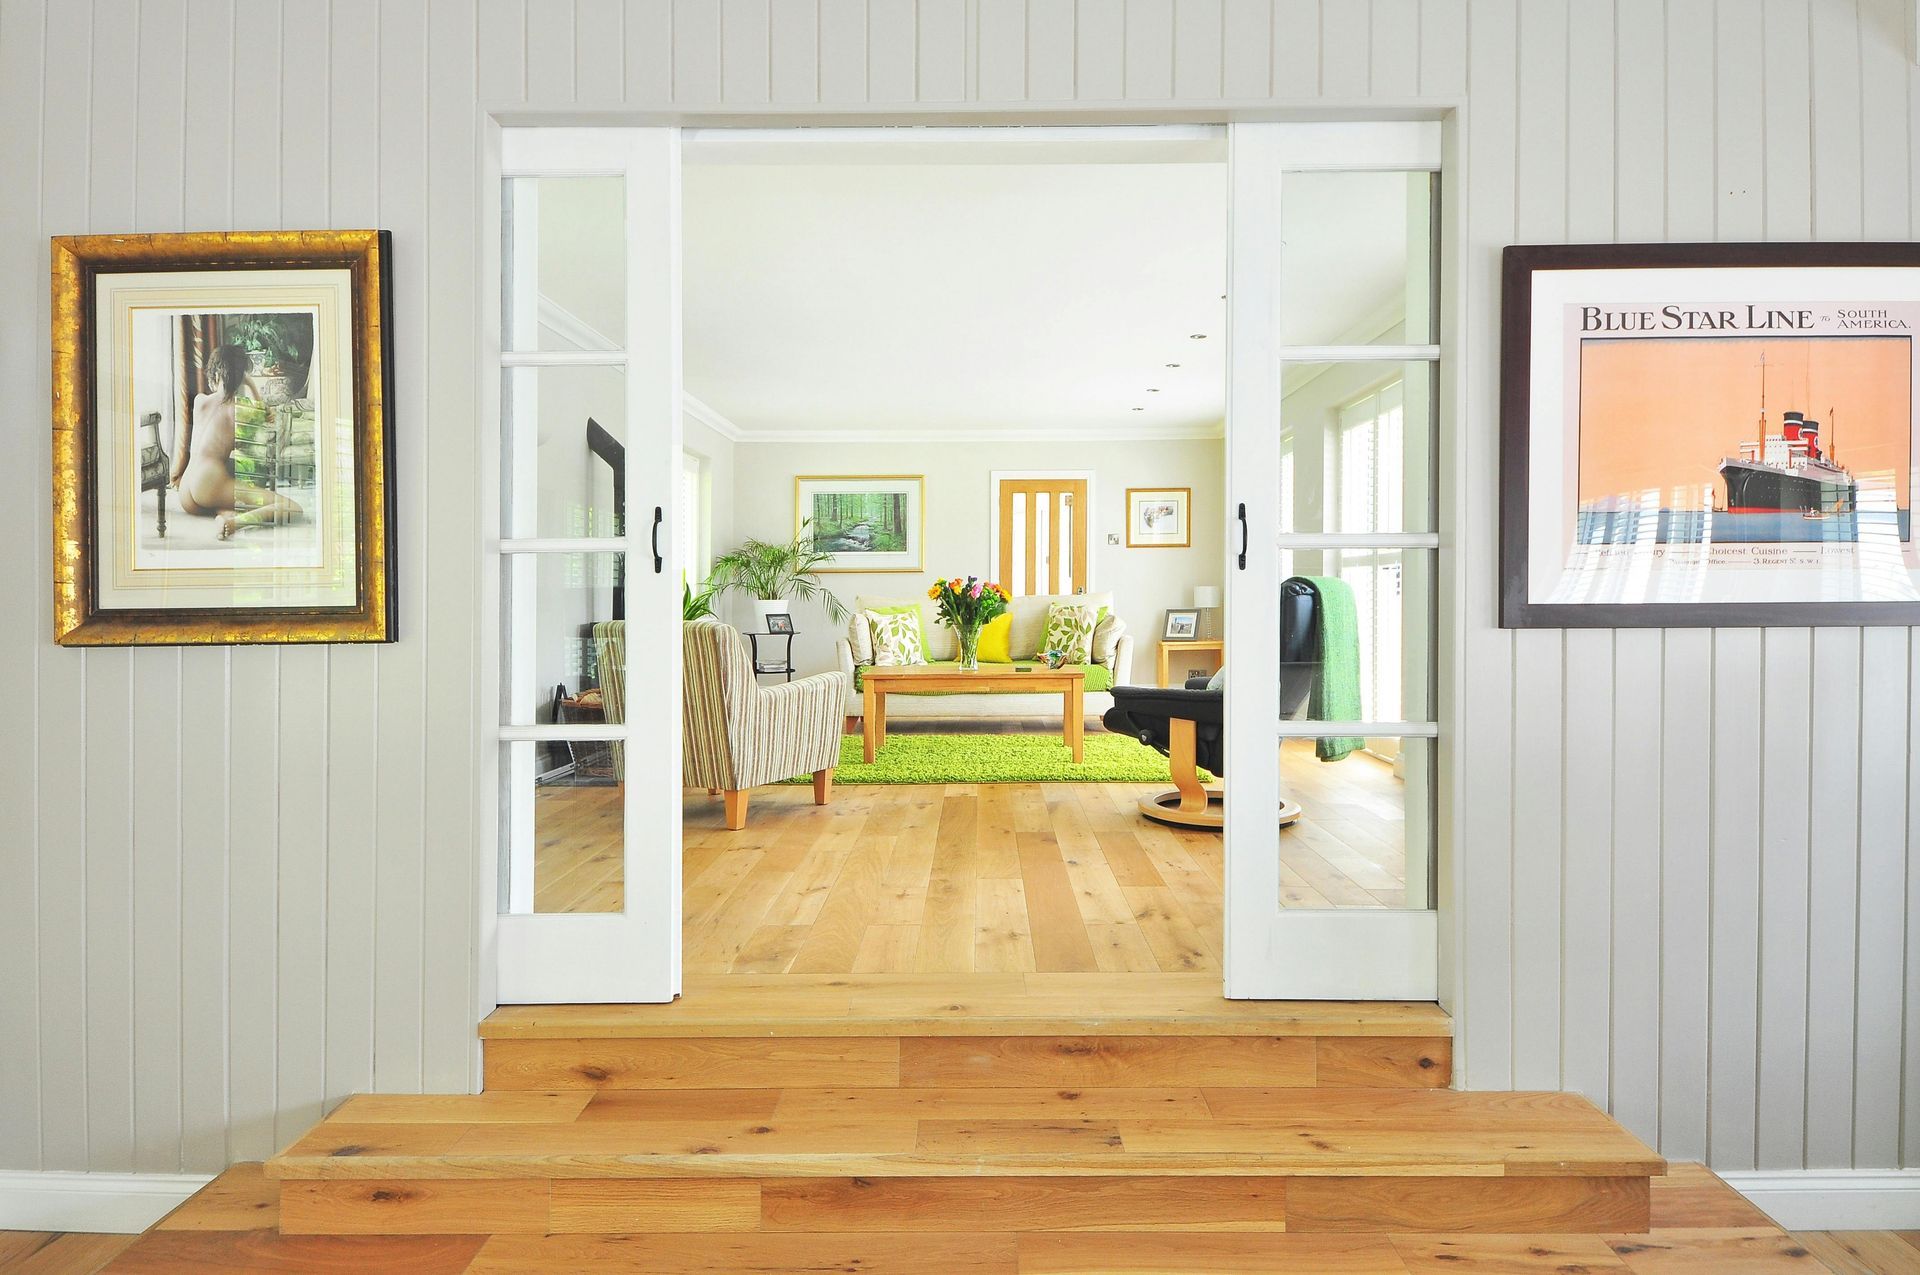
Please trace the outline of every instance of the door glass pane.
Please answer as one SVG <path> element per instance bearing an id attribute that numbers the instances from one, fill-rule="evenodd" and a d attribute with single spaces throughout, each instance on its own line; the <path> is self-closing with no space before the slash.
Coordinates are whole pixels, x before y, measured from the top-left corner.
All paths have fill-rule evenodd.
<path id="1" fill-rule="evenodd" d="M 1436 180 L 1427 172 L 1329 172 L 1288 173 L 1282 180 L 1281 339 L 1287 345 L 1382 344 L 1427 344 L 1434 341 L 1433 233 Z"/>
<path id="2" fill-rule="evenodd" d="M 601 622 L 624 619 L 624 555 L 613 553 L 544 553 L 508 555 L 503 560 L 506 627 L 503 719 L 510 724 L 619 722 L 623 711 L 622 682 L 613 666 L 624 647 L 624 628 L 609 628 Z"/>
<path id="3" fill-rule="evenodd" d="M 1283 369 L 1281 492 L 1278 504 L 1281 530 L 1289 532 L 1428 532 L 1434 530 L 1433 406 L 1436 365 L 1428 362 L 1399 363 L 1351 362 L 1347 363 L 1288 363 Z"/>
<path id="4" fill-rule="evenodd" d="M 1386 738 L 1358 741 L 1280 740 L 1279 757 L 1282 807 L 1280 816 L 1281 902 L 1282 908 L 1430 908 L 1434 835 L 1432 816 L 1434 740 L 1422 738 Z"/>
<path id="5" fill-rule="evenodd" d="M 606 741 L 576 742 L 515 742 L 505 747 L 507 808 L 502 823 L 507 873 L 504 910 L 513 912 L 564 913 L 617 912 L 624 910 L 624 785 L 616 778 L 617 745 Z"/>
<path id="6" fill-rule="evenodd" d="M 1280 717 L 1284 720 L 1430 721 L 1432 713 L 1436 549 L 1282 550 L 1279 633 L 1281 646 Z M 1343 587 L 1346 607 L 1328 605 L 1325 592 Z M 1350 610 L 1351 623 L 1342 622 L 1342 612 Z"/>
<path id="7" fill-rule="evenodd" d="M 625 372 L 617 366 L 521 367 L 505 370 L 502 395 L 503 429 L 507 442 L 503 471 L 505 535 L 515 538 L 607 537 L 622 534 L 624 511 Z"/>
<path id="8" fill-rule="evenodd" d="M 625 342 L 625 182 L 618 176 L 508 178 L 504 182 L 502 220 L 503 248 L 503 347 L 508 350 L 618 350 Z"/>

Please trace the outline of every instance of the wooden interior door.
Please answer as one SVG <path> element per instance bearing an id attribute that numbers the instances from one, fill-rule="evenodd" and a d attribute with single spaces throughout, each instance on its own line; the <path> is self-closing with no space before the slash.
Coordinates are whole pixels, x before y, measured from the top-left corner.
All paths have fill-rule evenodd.
<path id="1" fill-rule="evenodd" d="M 1086 592 L 1089 530 L 1088 480 L 1084 477 L 1054 476 L 997 477 L 996 482 L 998 579 L 1014 596 Z"/>

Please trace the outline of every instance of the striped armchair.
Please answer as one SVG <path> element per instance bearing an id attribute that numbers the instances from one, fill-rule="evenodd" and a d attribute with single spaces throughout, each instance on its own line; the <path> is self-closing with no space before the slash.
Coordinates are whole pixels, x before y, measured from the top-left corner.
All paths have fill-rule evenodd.
<path id="1" fill-rule="evenodd" d="M 726 828 L 737 830 L 745 825 L 749 788 L 812 773 L 816 804 L 826 805 L 839 756 L 848 679 L 842 672 L 827 672 L 778 685 L 760 686 L 755 679 L 747 644 L 737 629 L 707 619 L 684 624 L 683 784 L 724 794 Z"/>

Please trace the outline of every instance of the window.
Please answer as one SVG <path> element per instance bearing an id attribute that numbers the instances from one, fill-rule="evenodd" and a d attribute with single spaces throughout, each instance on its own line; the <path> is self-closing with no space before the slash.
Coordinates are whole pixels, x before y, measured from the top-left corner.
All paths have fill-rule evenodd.
<path id="1" fill-rule="evenodd" d="M 1404 380 L 1398 376 L 1340 409 L 1337 460 L 1335 525 L 1344 533 L 1403 526 L 1404 450 Z M 1401 669 L 1404 656 L 1402 601 L 1403 567 L 1401 551 L 1376 547 L 1339 554 L 1336 574 L 1354 590 L 1360 640 L 1362 717 L 1375 722 L 1399 717 L 1401 701 Z M 1398 755 L 1391 741 L 1379 741 L 1384 747 L 1374 749 Z"/>
<path id="2" fill-rule="evenodd" d="M 711 519 L 708 501 L 707 460 L 692 451 L 682 451 L 680 543 L 686 547 L 685 575 L 687 585 L 697 591 L 708 577 L 711 563 Z"/>

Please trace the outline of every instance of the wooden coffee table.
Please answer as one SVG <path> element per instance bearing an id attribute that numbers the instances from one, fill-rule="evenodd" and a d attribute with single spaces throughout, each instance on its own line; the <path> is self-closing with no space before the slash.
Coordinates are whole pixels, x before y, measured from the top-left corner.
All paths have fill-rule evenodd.
<path id="1" fill-rule="evenodd" d="M 871 667 L 863 674 L 863 752 L 866 763 L 872 763 L 886 739 L 885 707 L 888 693 L 1004 693 L 1057 694 L 1062 697 L 1063 737 L 1076 763 L 1083 761 L 1084 704 L 1084 672 L 1080 670 L 1051 670 L 1038 666 L 1024 673 L 1011 668 L 969 671 L 920 665 Z"/>

